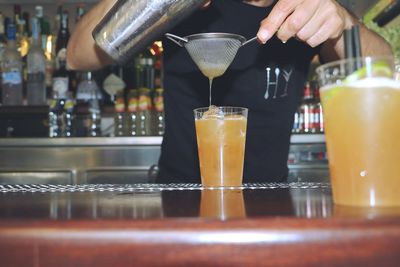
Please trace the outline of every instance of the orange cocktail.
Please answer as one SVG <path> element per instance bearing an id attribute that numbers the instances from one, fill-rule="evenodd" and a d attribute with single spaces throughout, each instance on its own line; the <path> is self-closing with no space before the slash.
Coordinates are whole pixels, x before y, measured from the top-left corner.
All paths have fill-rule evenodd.
<path id="1" fill-rule="evenodd" d="M 199 159 L 200 163 L 201 178 L 203 186 L 211 187 L 228 186 L 241 186 L 242 182 L 247 122 L 247 109 L 243 108 L 225 107 L 211 107 L 211 111 L 207 108 L 195 109 L 195 120 Z"/>
<path id="2" fill-rule="evenodd" d="M 358 206 L 400 206 L 400 126 L 398 122 L 400 115 L 400 81 L 396 81 L 392 76 L 391 64 L 384 61 L 375 61 L 371 59 L 361 60 L 362 67 L 350 73 L 342 73 L 343 78 L 335 77 L 335 86 L 328 82 L 321 89 L 321 98 L 323 106 L 326 129 L 326 137 L 333 196 L 335 204 Z M 333 77 L 355 65 L 345 61 L 341 61 L 336 64 L 331 64 L 319 69 L 320 75 Z"/>

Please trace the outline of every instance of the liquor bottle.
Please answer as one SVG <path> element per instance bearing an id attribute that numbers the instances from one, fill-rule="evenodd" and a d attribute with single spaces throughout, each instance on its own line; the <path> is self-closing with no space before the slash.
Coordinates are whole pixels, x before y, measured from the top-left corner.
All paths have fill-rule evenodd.
<path id="1" fill-rule="evenodd" d="M 62 61 L 66 62 L 66 52 L 67 46 L 70 36 L 69 28 L 68 25 L 69 15 L 67 11 L 63 11 L 61 15 L 60 25 L 59 30 L 57 36 L 56 45 L 55 50 L 56 48 L 56 69 L 60 68 L 61 61 Z"/>
<path id="2" fill-rule="evenodd" d="M 39 27 L 41 35 L 42 50 L 43 50 L 46 60 L 46 69 L 45 82 L 47 88 L 51 88 L 53 81 L 53 74 L 55 67 L 55 62 L 54 49 L 53 42 L 55 38 L 51 33 L 49 21 L 44 17 L 43 12 L 43 6 L 35 6 L 36 14 L 35 15 L 39 22 Z"/>
<path id="3" fill-rule="evenodd" d="M 115 65 L 109 67 L 107 71 L 107 75 L 103 82 L 103 87 L 105 91 L 109 96 L 113 97 L 120 91 L 125 89 L 126 88 L 126 84 L 124 80 L 123 70 L 121 66 Z"/>
<path id="4" fill-rule="evenodd" d="M 324 131 L 324 122 L 322 105 L 320 99 L 319 88 L 316 83 L 316 85 L 314 88 L 314 112 L 315 132 L 318 133 L 323 133 Z"/>
<path id="5" fill-rule="evenodd" d="M 71 84 L 70 73 L 66 67 L 66 49 L 69 38 L 68 21 L 68 12 L 64 11 L 61 15 L 60 25 L 59 32 L 57 36 L 56 47 L 56 68 L 53 74 L 53 91 L 57 93 L 60 96 L 66 96 L 67 91 L 71 89 Z"/>
<path id="6" fill-rule="evenodd" d="M 5 34 L 4 19 L 3 15 L 0 11 L 0 73 L 1 71 L 1 64 L 4 51 L 7 45 L 7 39 Z"/>
<path id="7" fill-rule="evenodd" d="M 78 6 L 77 4 L 76 11 L 76 22 L 75 20 L 76 24 L 83 16 L 86 12 L 85 7 L 83 4 L 79 4 Z"/>
<path id="8" fill-rule="evenodd" d="M 295 113 L 294 116 L 294 120 L 293 124 L 292 133 L 300 133 L 301 131 L 300 114 L 300 108 L 298 108 Z"/>
<path id="9" fill-rule="evenodd" d="M 49 102 L 49 109 L 50 107 L 49 116 L 49 137 L 54 138 L 63 136 L 63 131 L 65 123 L 64 120 L 64 110 L 65 100 L 67 96 L 66 94 L 64 95 L 59 95 L 56 91 L 54 92 L 53 92 L 52 96 Z"/>
<path id="10" fill-rule="evenodd" d="M 313 100 L 310 84 L 311 83 L 307 82 L 304 88 L 304 92 L 301 106 L 300 107 L 300 132 L 303 133 L 311 133 L 314 119 L 314 114 L 313 109 L 312 98 Z"/>
<path id="11" fill-rule="evenodd" d="M 46 68 L 46 60 L 41 46 L 41 42 L 39 26 L 39 22 L 37 18 L 32 18 L 32 42 L 28 53 L 27 60 L 27 101 L 28 105 L 46 105 L 46 86 L 45 82 Z"/>
<path id="12" fill-rule="evenodd" d="M 163 88 L 159 88 L 155 90 L 154 103 L 154 113 L 155 111 L 154 118 L 155 118 L 154 127 L 155 128 L 153 132 L 157 135 L 162 136 L 164 133 L 165 124 L 164 119 L 164 107 L 163 92 Z"/>
<path id="13" fill-rule="evenodd" d="M 81 80 L 78 85 L 77 87 L 76 100 L 80 102 L 89 102 L 92 98 L 94 95 L 98 101 L 102 101 L 103 99 L 100 89 L 97 83 L 93 78 L 93 76 L 92 72 L 83 72 L 85 73 L 81 73 Z"/>
<path id="14" fill-rule="evenodd" d="M 142 88 L 139 90 L 138 107 L 138 118 L 137 116 L 138 124 L 138 135 L 143 136 L 148 136 L 152 134 L 151 128 L 152 122 L 152 109 L 150 93 L 150 89 L 146 88 Z"/>
<path id="15" fill-rule="evenodd" d="M 22 105 L 23 97 L 23 91 L 22 68 L 22 63 L 21 58 L 16 46 L 16 28 L 14 24 L 10 23 L 7 28 L 7 33 L 8 41 L 6 49 L 4 51 L 2 65 L 2 101 L 3 105 Z"/>
<path id="16" fill-rule="evenodd" d="M 126 108 L 124 94 L 123 90 L 121 90 L 117 92 L 115 99 L 115 106 L 114 127 L 114 135 L 118 137 L 127 135 L 127 123 Z"/>
<path id="17" fill-rule="evenodd" d="M 138 126 L 139 126 L 138 115 L 138 90 L 136 89 L 131 89 L 128 94 L 128 135 L 131 136 L 135 136 L 139 135 Z"/>
<path id="18" fill-rule="evenodd" d="M 98 92 L 93 90 L 92 93 L 91 97 L 89 101 L 89 124 L 87 136 L 93 137 L 97 137 L 101 136 L 101 114 L 100 105 L 97 93 Z"/>
<path id="19" fill-rule="evenodd" d="M 14 7 L 14 18 L 13 22 L 16 26 L 18 24 L 22 17 L 21 8 L 22 7 L 18 4 L 14 4 L 13 9 Z"/>
<path id="20" fill-rule="evenodd" d="M 15 25 L 17 26 L 17 33 L 16 37 L 18 50 L 20 53 L 21 57 L 26 59 L 27 54 L 28 52 L 30 43 L 29 38 L 29 32 L 27 29 L 28 25 L 29 25 L 25 18 L 21 17 L 17 23 L 19 23 Z M 26 12 L 25 17 L 29 17 Z M 18 17 L 20 16 L 15 16 Z"/>
<path id="21" fill-rule="evenodd" d="M 58 66 L 59 64 L 59 66 L 53 74 L 53 79 L 52 91 L 61 97 L 65 97 L 66 96 L 69 89 L 69 85 L 70 81 L 69 77 L 69 73 L 66 68 L 66 61 L 64 60 L 59 60 Z"/>
<path id="22" fill-rule="evenodd" d="M 70 137 L 75 136 L 74 125 L 75 125 L 74 121 L 75 117 L 74 115 L 75 101 L 72 92 L 68 92 L 65 101 L 63 109 L 63 116 L 64 126 L 62 131 L 62 135 L 65 137 Z"/>

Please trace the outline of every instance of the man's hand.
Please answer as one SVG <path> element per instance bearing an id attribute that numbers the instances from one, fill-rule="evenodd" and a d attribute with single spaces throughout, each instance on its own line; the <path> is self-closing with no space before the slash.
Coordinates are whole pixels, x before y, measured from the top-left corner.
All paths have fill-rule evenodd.
<path id="1" fill-rule="evenodd" d="M 350 29 L 356 23 L 356 19 L 334 0 L 279 0 L 267 18 L 262 21 L 257 36 L 262 43 L 266 43 L 275 33 L 280 40 L 284 42 L 294 37 L 309 44 L 311 47 L 315 47 L 323 43 L 329 39 L 336 39 L 340 37 L 345 29 Z"/>

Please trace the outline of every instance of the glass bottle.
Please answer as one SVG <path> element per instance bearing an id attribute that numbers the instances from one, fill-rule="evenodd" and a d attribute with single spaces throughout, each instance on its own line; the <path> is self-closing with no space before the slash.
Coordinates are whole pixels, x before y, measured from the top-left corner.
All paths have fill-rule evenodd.
<path id="1" fill-rule="evenodd" d="M 32 18 L 32 42 L 28 53 L 27 60 L 27 101 L 28 105 L 46 105 L 46 86 L 45 82 L 46 68 L 46 60 L 41 46 L 41 42 L 39 26 L 39 20 L 36 18 Z"/>
<path id="2" fill-rule="evenodd" d="M 68 92 L 65 101 L 63 109 L 64 109 L 63 115 L 64 123 L 63 136 L 66 137 L 70 137 L 75 136 L 74 127 L 75 116 L 74 115 L 75 101 L 72 92 Z"/>
<path id="3" fill-rule="evenodd" d="M 315 126 L 315 131 L 313 132 L 320 133 L 324 133 L 324 125 L 323 110 L 322 105 L 320 99 L 319 88 L 317 84 L 316 85 L 314 89 L 314 114 L 315 120 L 314 118 Z"/>
<path id="4" fill-rule="evenodd" d="M 152 134 L 151 128 L 152 122 L 152 117 L 151 113 L 152 107 L 151 103 L 150 90 L 147 88 L 142 88 L 139 90 L 138 109 L 137 117 L 138 123 L 138 135 L 143 136 L 148 136 Z"/>
<path id="5" fill-rule="evenodd" d="M 158 88 L 155 92 L 154 101 L 154 110 L 155 114 L 154 118 L 155 118 L 154 126 L 155 128 L 153 132 L 157 135 L 162 136 L 164 133 L 165 122 L 164 119 L 164 105 L 163 94 L 163 90 L 162 88 Z"/>
<path id="6" fill-rule="evenodd" d="M 138 91 L 137 89 L 133 89 L 129 91 L 128 96 L 128 135 L 131 136 L 135 136 L 139 135 L 138 128 Z"/>
<path id="7" fill-rule="evenodd" d="M 69 14 L 67 11 L 63 11 L 61 15 L 59 31 L 58 32 L 56 42 L 56 48 L 55 46 L 56 52 L 56 69 L 60 68 L 61 61 L 66 61 L 66 52 L 67 46 L 70 36 L 70 34 L 68 24 L 69 18 Z"/>
<path id="8" fill-rule="evenodd" d="M 100 102 L 103 98 L 100 89 L 97 83 L 93 78 L 93 76 L 92 72 L 83 72 L 85 73 L 81 73 L 81 80 L 78 85 L 77 90 L 76 97 L 77 101 L 82 102 L 89 102 L 92 98 L 94 95 Z"/>
<path id="9" fill-rule="evenodd" d="M 7 46 L 7 38 L 5 34 L 4 19 L 3 15 L 0 11 L 0 73 L 1 71 L 1 64 L 3 55 L 5 50 Z"/>
<path id="10" fill-rule="evenodd" d="M 51 88 L 52 84 L 52 78 L 55 67 L 55 60 L 53 42 L 54 37 L 51 33 L 50 24 L 48 20 L 44 17 L 43 12 L 43 7 L 39 5 L 34 8 L 36 12 L 35 16 L 38 20 L 39 24 L 39 28 L 41 35 L 41 39 L 42 49 L 44 52 L 46 63 L 45 83 L 47 88 Z"/>
<path id="11" fill-rule="evenodd" d="M 115 106 L 114 127 L 114 135 L 118 137 L 126 135 L 127 131 L 126 132 L 127 124 L 126 108 L 124 94 L 123 90 L 121 90 L 117 92 L 115 99 Z"/>
<path id="12" fill-rule="evenodd" d="M 93 137 L 97 137 L 101 136 L 101 114 L 100 105 L 97 94 L 97 91 L 92 91 L 92 95 L 90 100 L 89 101 L 89 123 L 88 132 L 87 136 Z"/>
<path id="13" fill-rule="evenodd" d="M 23 91 L 22 68 L 22 62 L 21 57 L 17 49 L 16 44 L 16 28 L 14 24 L 10 23 L 7 28 L 7 33 L 8 41 L 6 49 L 4 51 L 2 65 L 2 101 L 3 105 L 22 105 L 23 97 Z"/>
<path id="14" fill-rule="evenodd" d="M 301 106 L 300 107 L 300 113 L 301 133 L 311 133 L 314 119 L 314 117 L 312 99 L 313 99 L 310 84 L 308 81 L 305 85 L 304 89 L 304 93 Z"/>
<path id="15" fill-rule="evenodd" d="M 66 94 L 64 95 L 59 95 L 56 91 L 52 93 L 52 97 L 49 101 L 49 109 L 50 107 L 49 116 L 49 137 L 53 138 L 62 137 L 63 135 L 63 131 L 65 123 L 64 120 L 64 110 L 65 100 L 67 96 Z"/>
<path id="16" fill-rule="evenodd" d="M 59 68 L 54 71 L 53 76 L 53 80 L 52 91 L 58 95 L 60 95 L 65 96 L 67 93 L 69 89 L 70 78 L 69 77 L 69 73 L 66 68 L 66 61 L 64 60 L 59 60 Z"/>

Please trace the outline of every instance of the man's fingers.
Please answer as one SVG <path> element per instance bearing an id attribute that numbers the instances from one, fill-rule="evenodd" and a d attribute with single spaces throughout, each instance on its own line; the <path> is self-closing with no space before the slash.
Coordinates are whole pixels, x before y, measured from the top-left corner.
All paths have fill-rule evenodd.
<path id="1" fill-rule="evenodd" d="M 316 17 L 316 13 L 319 9 L 319 4 L 314 2 L 316 0 L 306 0 L 298 6 L 296 8 L 292 14 L 288 16 L 279 29 L 277 33 L 278 38 L 282 40 L 282 41 L 286 41 L 297 34 L 297 33 L 303 29 L 303 27 Z M 316 32 L 317 28 L 315 31 Z"/>
<path id="2" fill-rule="evenodd" d="M 338 24 L 337 20 L 331 19 L 326 22 L 320 27 L 316 33 L 315 33 L 306 41 L 308 45 L 312 46 L 310 47 L 315 47 L 321 44 L 326 41 L 330 38 L 334 37 L 338 37 L 341 34 L 342 30 Z"/>
<path id="3" fill-rule="evenodd" d="M 291 14 L 300 3 L 305 0 L 279 0 L 272 10 L 268 17 L 261 22 L 260 28 L 257 34 L 258 39 L 263 43 L 269 40 L 278 30 L 287 17 Z"/>
<path id="4" fill-rule="evenodd" d="M 212 0 L 208 1 L 207 2 L 203 4 L 203 8 L 208 8 L 211 3 L 211 1 Z"/>

